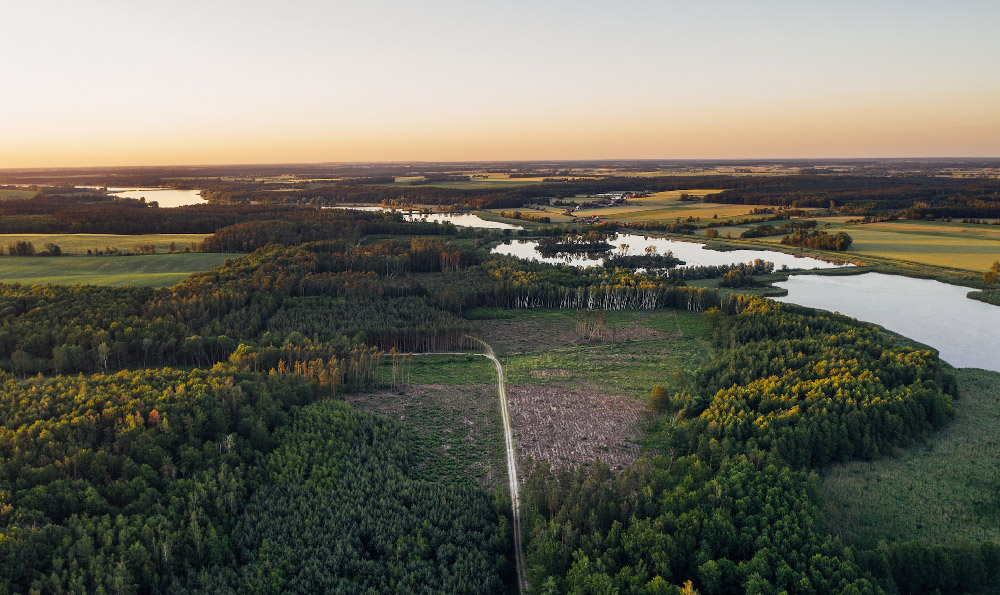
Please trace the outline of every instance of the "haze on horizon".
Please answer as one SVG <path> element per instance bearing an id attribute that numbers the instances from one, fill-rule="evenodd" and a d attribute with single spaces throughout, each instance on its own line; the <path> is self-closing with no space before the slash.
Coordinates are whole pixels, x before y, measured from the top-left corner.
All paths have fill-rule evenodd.
<path id="1" fill-rule="evenodd" d="M 994 0 L 807 3 L 679 2 L 511 2 L 499 4 L 448 2 L 241 1 L 145 3 L 117 0 L 81 2 L 62 0 L 44 3 L 8 2 L 4 6 L 6 45 L 0 99 L 0 167 L 359 161 L 452 161 L 520 159 L 918 157 L 1000 156 L 1000 38 L 995 33 L 1000 4 Z"/>

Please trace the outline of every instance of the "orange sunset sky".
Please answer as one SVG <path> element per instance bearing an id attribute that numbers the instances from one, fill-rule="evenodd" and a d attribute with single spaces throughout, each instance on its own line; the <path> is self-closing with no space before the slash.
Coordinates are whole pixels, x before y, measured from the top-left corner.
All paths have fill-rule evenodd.
<path id="1" fill-rule="evenodd" d="M 487 2 L 130 2 L 110 0 L 99 2 L 6 3 L 4 11 L 6 49 L 0 86 L 0 167 L 408 160 L 1000 156 L 1000 2 L 803 2 Z"/>

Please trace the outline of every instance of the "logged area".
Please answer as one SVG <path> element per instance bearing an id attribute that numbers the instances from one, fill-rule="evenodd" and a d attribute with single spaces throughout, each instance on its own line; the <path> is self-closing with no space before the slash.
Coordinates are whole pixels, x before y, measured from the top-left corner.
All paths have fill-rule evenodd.
<path id="1" fill-rule="evenodd" d="M 639 456 L 643 422 L 650 387 L 660 385 L 675 390 L 710 351 L 704 339 L 705 322 L 699 314 L 680 312 L 657 312 L 617 311 L 591 316 L 584 312 L 560 310 L 510 310 L 496 313 L 506 317 L 479 322 L 484 338 L 496 348 L 507 373 L 513 429 L 522 466 L 531 461 L 548 460 L 554 469 L 571 469 L 580 465 L 593 465 L 598 459 L 620 471 Z"/>
<path id="2" fill-rule="evenodd" d="M 641 401 L 620 395 L 609 395 L 602 392 L 530 385 L 511 385 L 508 390 L 514 432 L 520 466 L 528 466 L 530 461 L 548 460 L 554 470 L 571 469 L 580 465 L 590 465 L 599 459 L 619 472 L 639 456 L 640 419 L 645 407 Z"/>
<path id="3" fill-rule="evenodd" d="M 430 480 L 471 480 L 491 489 L 505 482 L 505 473 L 503 463 L 502 430 L 498 412 L 499 406 L 493 370 L 489 368 L 481 378 L 468 378 L 481 382 L 466 384 L 414 384 L 395 391 L 382 391 L 349 395 L 345 401 L 359 409 L 384 416 L 410 428 L 416 436 L 416 453 L 421 462 L 416 468 L 418 476 Z"/>

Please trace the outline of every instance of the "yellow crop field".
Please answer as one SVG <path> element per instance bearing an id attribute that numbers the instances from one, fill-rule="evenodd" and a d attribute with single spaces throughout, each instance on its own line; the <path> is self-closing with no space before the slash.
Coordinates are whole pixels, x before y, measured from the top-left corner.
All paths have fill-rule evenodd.
<path id="1" fill-rule="evenodd" d="M 974 271 L 985 271 L 995 261 L 1000 260 L 1000 241 L 977 237 L 960 237 L 931 234 L 922 234 L 879 229 L 866 229 L 867 226 L 856 226 L 847 230 L 854 240 L 850 251 L 875 256 Z"/>
<path id="2" fill-rule="evenodd" d="M 926 221 L 898 221 L 857 225 L 845 225 L 846 218 L 842 217 L 818 218 L 819 229 L 832 233 L 843 231 L 849 234 L 853 240 L 849 253 L 978 272 L 986 271 L 994 261 L 1000 260 L 1000 226 Z M 734 237 L 751 226 L 718 228 L 721 236 L 730 231 Z M 780 242 L 781 236 L 769 236 L 757 240 L 772 243 Z"/>
<path id="3" fill-rule="evenodd" d="M 646 197 L 629 199 L 626 205 L 602 208 L 584 208 L 574 213 L 576 216 L 587 217 L 595 215 L 624 222 L 638 222 L 653 221 L 672 222 L 679 218 L 697 217 L 703 220 L 716 218 L 725 219 L 747 215 L 757 206 L 704 203 L 680 200 L 682 194 L 699 197 L 721 192 L 721 190 L 703 189 L 692 189 L 660 192 Z M 576 200 L 585 200 L 581 197 Z"/>

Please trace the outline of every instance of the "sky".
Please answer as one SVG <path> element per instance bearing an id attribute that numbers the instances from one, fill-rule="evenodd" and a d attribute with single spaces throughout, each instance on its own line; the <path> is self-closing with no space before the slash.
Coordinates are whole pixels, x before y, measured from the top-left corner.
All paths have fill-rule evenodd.
<path id="1" fill-rule="evenodd" d="M 396 161 L 882 157 L 1000 157 L 1000 6 L 998 0 L 785 2 L 536 0 L 532 2 L 214 0 L 0 0 L 0 167 L 15 167 Z"/>

